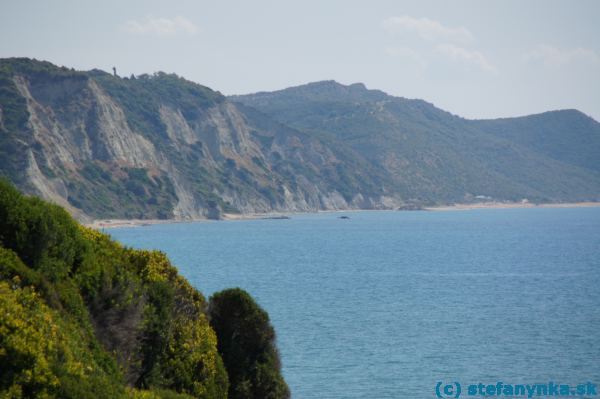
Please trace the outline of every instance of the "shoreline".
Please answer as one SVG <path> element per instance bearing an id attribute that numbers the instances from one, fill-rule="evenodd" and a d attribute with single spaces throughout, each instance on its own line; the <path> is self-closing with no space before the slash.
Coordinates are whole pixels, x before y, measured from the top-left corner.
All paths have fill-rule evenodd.
<path id="1" fill-rule="evenodd" d="M 279 213 L 249 214 L 234 214 L 224 213 L 222 219 L 192 218 L 190 219 L 97 219 L 87 223 L 82 223 L 84 226 L 96 229 L 111 228 L 141 227 L 160 224 L 193 223 L 205 223 L 225 221 L 251 220 L 272 219 L 283 219 L 287 218 L 291 215 L 299 213 L 287 212 L 289 213 L 277 212 Z M 301 212 L 305 213 L 309 212 Z"/>
<path id="2" fill-rule="evenodd" d="M 526 202 L 524 203 L 487 202 L 479 202 L 481 203 L 462 204 L 444 205 L 429 207 L 425 207 L 422 209 L 429 211 L 459 211 L 483 209 L 518 209 L 525 208 L 523 209 L 532 208 L 577 208 L 600 207 L 600 202 L 585 202 L 563 203 L 543 203 L 539 204 Z"/>
<path id="3" fill-rule="evenodd" d="M 94 220 L 90 223 L 82 223 L 84 226 L 96 229 L 113 228 L 141 227 L 159 224 L 190 223 L 227 221 L 286 219 L 295 215 L 319 213 L 342 213 L 346 212 L 391 211 L 405 212 L 422 211 L 444 212 L 477 210 L 484 209 L 510 209 L 533 208 L 577 208 L 600 207 L 600 202 L 553 203 L 544 203 L 540 204 L 528 203 L 480 202 L 482 203 L 444 205 L 425 207 L 419 210 L 369 209 L 322 210 L 311 212 L 280 212 L 248 214 L 224 214 L 222 219 L 216 220 L 203 218 L 187 219 L 100 219 Z"/>

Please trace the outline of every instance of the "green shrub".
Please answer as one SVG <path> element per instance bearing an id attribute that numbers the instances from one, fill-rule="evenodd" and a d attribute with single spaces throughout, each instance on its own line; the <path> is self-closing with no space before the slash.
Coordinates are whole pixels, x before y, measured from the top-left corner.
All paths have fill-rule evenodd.
<path id="1" fill-rule="evenodd" d="M 163 253 L 127 249 L 100 232 L 78 225 L 64 210 L 35 198 L 23 196 L 4 180 L 0 182 L 0 328 L 0 396 L 16 397 L 106 398 L 125 397 L 125 383 L 144 389 L 161 398 L 183 398 L 187 396 L 210 399 L 226 398 L 228 386 L 226 373 L 217 350 L 216 337 L 208 322 L 204 297 L 182 278 Z"/>
<path id="2" fill-rule="evenodd" d="M 275 332 L 269 321 L 268 315 L 252 298 L 248 293 L 237 288 L 222 291 L 213 295 L 210 300 L 209 311 L 211 324 L 217 335 L 219 352 L 222 357 L 229 376 L 230 383 L 229 394 L 229 399 L 281 399 L 290 397 L 290 392 L 280 372 L 280 362 L 275 343 Z"/>
<path id="3" fill-rule="evenodd" d="M 2 366 L 0 376 L 0 396 L 19 398 L 35 397 L 60 398 L 86 398 L 95 393 L 95 398 L 124 397 L 124 388 L 118 376 L 107 373 L 96 360 L 86 344 L 86 339 L 77 325 L 62 317 L 60 313 L 48 307 L 34 289 L 28 287 L 22 288 L 18 276 L 11 281 L 0 281 L 0 362 Z"/>
<path id="4" fill-rule="evenodd" d="M 227 291 L 214 297 L 210 305 L 216 332 L 208 322 L 206 298 L 185 280 L 162 252 L 127 249 L 104 234 L 78 224 L 61 208 L 21 194 L 4 181 L 0 181 L 0 398 L 149 398 L 180 399 L 191 398 L 216 399 L 235 398 L 287 398 L 290 394 L 279 372 L 279 361 L 274 344 L 274 333 L 267 316 L 246 293 L 240 290 Z M 243 341 L 231 341 L 230 328 L 244 328 Z M 236 382 L 229 388 L 229 379 Z"/>

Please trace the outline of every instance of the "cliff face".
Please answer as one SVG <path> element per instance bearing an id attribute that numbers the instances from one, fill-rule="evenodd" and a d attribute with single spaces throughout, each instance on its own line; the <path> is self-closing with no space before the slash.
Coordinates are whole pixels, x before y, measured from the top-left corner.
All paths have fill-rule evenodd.
<path id="1" fill-rule="evenodd" d="M 159 73 L 123 79 L 100 71 L 79 72 L 24 58 L 0 60 L 0 174 L 7 176 L 24 192 L 39 195 L 63 206 L 79 218 L 220 218 L 223 213 L 239 212 L 306 211 L 345 209 L 385 209 L 474 201 L 480 198 L 508 201 L 564 202 L 600 200 L 600 124 L 575 110 L 552 112 L 528 117 L 487 121 L 469 121 L 443 111 L 424 101 L 393 97 L 360 84 L 345 86 L 335 82 L 319 82 L 280 91 L 227 98 L 219 93 L 174 75 Z"/>
<path id="2" fill-rule="evenodd" d="M 24 191 L 56 202 L 79 217 L 166 218 L 218 218 L 224 212 L 300 211 L 388 206 L 387 193 L 376 177 L 368 174 L 368 167 L 348 171 L 343 163 L 352 150 L 333 147 L 319 139 L 273 122 L 259 113 L 228 101 L 219 93 L 172 75 L 162 73 L 125 80 L 99 71 L 77 72 L 32 60 L 12 59 L 1 62 L 1 84 L 5 95 L 1 102 L 3 121 L 10 117 L 10 123 L 2 123 L 2 171 Z"/>

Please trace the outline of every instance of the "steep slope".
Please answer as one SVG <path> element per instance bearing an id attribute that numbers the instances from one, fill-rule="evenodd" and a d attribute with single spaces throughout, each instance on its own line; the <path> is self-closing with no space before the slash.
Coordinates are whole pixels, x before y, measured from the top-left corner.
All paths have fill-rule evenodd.
<path id="1" fill-rule="evenodd" d="M 22 190 L 54 201 L 80 217 L 113 218 L 219 218 L 222 212 L 300 211 L 357 207 L 384 207 L 389 194 L 378 173 L 365 167 L 348 147 L 336 145 L 276 123 L 258 112 L 231 103 L 219 93 L 176 76 L 160 73 L 123 79 L 100 71 L 80 72 L 29 59 L 7 59 L 0 61 L 0 172 L 8 177 Z"/>
<path id="2" fill-rule="evenodd" d="M 332 137 L 350 146 L 376 169 L 385 171 L 393 182 L 392 186 L 403 198 L 428 203 L 469 201 L 478 196 L 503 200 L 516 201 L 526 198 L 532 201 L 549 202 L 596 200 L 600 199 L 600 124 L 589 118 L 578 118 L 567 112 L 557 112 L 520 119 L 497 121 L 469 121 L 443 111 L 424 101 L 389 96 L 380 91 L 367 89 L 361 84 L 345 86 L 333 81 L 324 81 L 274 92 L 229 97 L 233 101 L 253 107 L 285 124 L 321 137 Z M 540 144 L 539 135 L 545 135 L 547 142 Z M 553 134 L 546 134 L 550 126 Z"/>
<path id="3" fill-rule="evenodd" d="M 0 59 L 0 171 L 26 193 L 39 195 L 64 207 L 81 220 L 92 218 L 220 218 L 224 212 L 310 211 L 332 209 L 390 209 L 473 201 L 483 197 L 503 201 L 568 202 L 600 199 L 600 124 L 576 111 L 552 112 L 528 117 L 488 121 L 470 121 L 448 113 L 424 101 L 393 97 L 360 84 L 345 86 L 329 80 L 278 91 L 226 98 L 217 92 L 174 75 L 160 73 L 123 78 L 98 71 L 80 72 L 29 59 Z"/>

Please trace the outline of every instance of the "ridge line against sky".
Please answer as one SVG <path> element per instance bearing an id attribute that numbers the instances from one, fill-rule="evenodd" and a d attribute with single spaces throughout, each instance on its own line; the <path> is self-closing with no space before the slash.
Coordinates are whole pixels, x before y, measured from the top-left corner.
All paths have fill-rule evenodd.
<path id="1" fill-rule="evenodd" d="M 45 2 L 0 0 L 0 58 L 26 56 L 84 70 L 98 68 L 110 71 L 114 65 L 121 76 L 159 71 L 172 72 L 228 95 L 277 90 L 310 82 L 333 79 L 344 84 L 360 82 L 395 96 L 423 99 L 455 114 L 472 119 L 519 116 L 557 109 L 576 108 L 600 121 L 600 23 L 600 1 L 478 1 L 466 0 L 450 2 L 434 1 L 318 1 L 288 2 L 260 0 L 252 2 L 234 1 L 213 2 L 201 1 L 137 1 L 121 2 L 61 1 Z"/>

